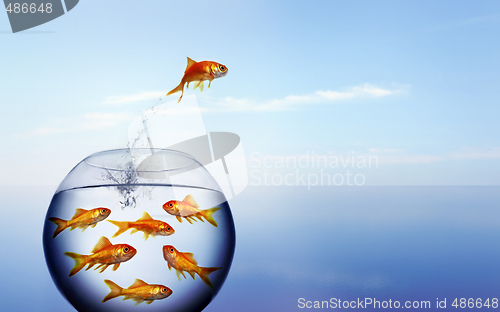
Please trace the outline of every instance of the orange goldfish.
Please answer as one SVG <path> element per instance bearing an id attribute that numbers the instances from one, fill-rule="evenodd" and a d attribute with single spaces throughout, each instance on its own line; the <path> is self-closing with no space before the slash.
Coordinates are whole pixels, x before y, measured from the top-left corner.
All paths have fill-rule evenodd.
<path id="1" fill-rule="evenodd" d="M 204 222 L 203 217 L 211 224 L 217 228 L 217 222 L 213 219 L 212 214 L 220 209 L 220 207 L 215 207 L 210 209 L 204 210 L 199 209 L 199 205 L 197 203 L 194 199 L 192 195 L 188 195 L 181 201 L 172 200 L 167 202 L 162 206 L 165 211 L 170 214 L 175 216 L 179 222 L 183 222 L 182 221 L 181 217 L 186 219 L 191 225 L 193 223 L 190 221 L 198 221 L 193 217 L 195 217 Z"/>
<path id="2" fill-rule="evenodd" d="M 81 209 L 76 209 L 74 216 L 68 221 L 59 218 L 53 217 L 49 218 L 49 220 L 57 225 L 57 227 L 53 235 L 53 239 L 60 233 L 69 227 L 73 230 L 76 228 L 81 228 L 83 231 L 89 227 L 89 226 L 93 228 L 97 225 L 97 223 L 107 218 L 110 214 L 111 210 L 107 208 L 100 207 L 93 209 L 89 210 Z"/>
<path id="3" fill-rule="evenodd" d="M 147 240 L 151 234 L 151 236 L 168 236 L 174 234 L 175 230 L 167 223 L 159 220 L 155 220 L 146 212 L 144 212 L 141 218 L 136 221 L 117 221 L 107 220 L 120 228 L 118 230 L 112 237 L 113 238 L 123 233 L 129 229 L 133 229 L 130 234 L 136 233 L 138 231 L 144 232 L 144 239 Z"/>
<path id="4" fill-rule="evenodd" d="M 210 88 L 211 82 L 213 79 L 224 77 L 228 71 L 227 67 L 221 64 L 211 61 L 205 61 L 197 62 L 187 57 L 187 66 L 184 73 L 185 73 L 179 85 L 171 91 L 167 93 L 167 96 L 177 92 L 182 91 L 181 97 L 176 101 L 179 103 L 183 96 L 184 86 L 187 82 L 187 88 L 189 88 L 189 82 L 196 82 L 194 90 L 199 87 L 201 92 L 202 92 L 204 88 L 203 81 L 208 80 L 209 82 L 208 88 Z"/>
<path id="5" fill-rule="evenodd" d="M 169 270 L 173 267 L 176 271 L 177 276 L 180 282 L 180 273 L 185 279 L 184 271 L 188 272 L 195 280 L 195 273 L 199 275 L 203 282 L 210 287 L 213 287 L 208 275 L 217 270 L 222 269 L 219 267 L 210 267 L 206 268 L 197 266 L 197 262 L 194 258 L 192 253 L 182 252 L 177 251 L 172 245 L 164 245 L 163 248 L 163 252 L 164 258 L 167 262 Z"/>
<path id="6" fill-rule="evenodd" d="M 120 244 L 112 245 L 110 241 L 106 237 L 102 236 L 91 251 L 92 255 L 82 255 L 71 252 L 67 252 L 64 254 L 75 260 L 75 265 L 70 272 L 69 276 L 71 277 L 81 270 L 85 265 L 89 264 L 86 270 L 88 270 L 95 265 L 100 264 L 93 270 L 101 269 L 98 273 L 102 273 L 109 265 L 114 264 L 113 271 L 117 270 L 121 263 L 129 260 L 138 252 L 135 248 L 127 244 Z"/>
<path id="7" fill-rule="evenodd" d="M 119 296 L 124 296 L 124 300 L 132 299 L 135 303 L 137 305 L 143 302 L 146 302 L 146 304 L 151 304 L 155 300 L 159 300 L 164 299 L 168 297 L 172 294 L 172 290 L 164 285 L 148 284 L 142 280 L 136 279 L 132 285 L 125 289 L 119 286 L 115 283 L 109 280 L 104 280 L 105 284 L 111 289 L 110 293 L 103 298 L 103 303 L 111 299 L 115 298 Z"/>

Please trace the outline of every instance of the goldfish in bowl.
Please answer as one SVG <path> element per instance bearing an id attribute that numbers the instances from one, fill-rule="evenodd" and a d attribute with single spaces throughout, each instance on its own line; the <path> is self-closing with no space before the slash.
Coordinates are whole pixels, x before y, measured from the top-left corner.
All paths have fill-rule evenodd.
<path id="1" fill-rule="evenodd" d="M 217 183 L 204 167 L 188 154 L 164 149 L 123 149 L 96 153 L 84 159 L 65 178 L 54 195 L 47 212 L 44 228 L 43 241 L 45 257 L 52 279 L 63 296 L 79 311 L 201 311 L 208 305 L 222 287 L 231 266 L 235 245 L 235 229 L 230 208 Z M 176 261 L 166 261 L 165 246 L 175 246 L 178 256 Z M 163 208 L 168 202 L 179 203 L 179 216 Z M 207 222 L 179 222 L 178 217 L 191 221 L 191 217 Z M 176 273 L 184 275 L 185 271 L 194 278 L 180 279 Z"/>

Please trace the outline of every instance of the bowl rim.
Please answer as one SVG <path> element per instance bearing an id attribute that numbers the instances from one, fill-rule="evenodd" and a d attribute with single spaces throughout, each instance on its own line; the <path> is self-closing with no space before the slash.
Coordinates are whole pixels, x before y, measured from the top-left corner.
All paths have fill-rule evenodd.
<path id="1" fill-rule="evenodd" d="M 152 156 L 159 153 L 167 153 L 180 155 L 184 157 L 189 160 L 186 164 L 178 167 L 172 168 L 153 170 L 146 170 L 138 169 L 138 166 L 134 166 L 133 169 L 137 172 L 151 173 L 158 172 L 166 172 L 180 170 L 189 166 L 196 164 L 201 165 L 193 156 L 187 153 L 172 149 L 162 148 L 118 148 L 116 149 L 111 149 L 97 152 L 90 155 L 85 158 L 82 162 L 84 162 L 88 165 L 93 167 L 107 170 L 124 172 L 131 169 L 130 167 L 126 168 L 113 167 L 111 166 L 100 164 L 97 162 L 92 162 L 92 158 L 103 155 L 108 154 L 119 152 L 124 152 L 128 153 L 129 157 L 132 159 L 131 151 L 135 151 L 146 152 Z"/>

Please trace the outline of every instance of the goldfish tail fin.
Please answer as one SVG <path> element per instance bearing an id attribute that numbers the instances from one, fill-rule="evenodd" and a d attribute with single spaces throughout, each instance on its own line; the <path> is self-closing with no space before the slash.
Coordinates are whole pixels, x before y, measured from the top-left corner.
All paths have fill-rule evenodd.
<path id="1" fill-rule="evenodd" d="M 210 267 L 208 268 L 200 268 L 200 272 L 198 274 L 205 284 L 212 288 L 213 286 L 209 278 L 208 279 L 209 274 L 213 273 L 213 272 L 218 270 L 222 268 L 218 267 Z"/>
<path id="2" fill-rule="evenodd" d="M 183 88 L 184 84 L 181 80 L 181 83 L 175 88 L 170 91 L 166 94 L 167 96 L 180 91 L 183 91 Z"/>
<path id="3" fill-rule="evenodd" d="M 111 237 L 114 238 L 118 236 L 123 233 L 129 229 L 129 222 L 125 221 L 119 221 L 107 220 L 111 223 L 119 228 L 117 232 Z"/>
<path id="4" fill-rule="evenodd" d="M 73 276 L 74 275 L 80 271 L 88 262 L 88 256 L 75 253 L 71 252 L 65 252 L 65 256 L 66 255 L 70 257 L 74 260 L 75 260 L 75 265 L 70 272 L 69 277 Z"/>
<path id="5" fill-rule="evenodd" d="M 104 280 L 105 283 L 110 289 L 111 290 L 109 294 L 105 296 L 101 303 L 103 303 L 109 300 L 117 297 L 123 294 L 122 293 L 123 288 L 119 286 L 115 283 L 111 281 L 106 279 L 107 280 Z"/>
<path id="6" fill-rule="evenodd" d="M 181 97 L 180 97 L 177 102 L 178 104 L 181 100 L 183 96 L 184 83 L 182 80 L 181 82 L 177 87 L 173 89 L 165 95 L 167 95 L 167 96 L 177 92 L 182 91 Z"/>
<path id="7" fill-rule="evenodd" d="M 65 230 L 68 226 L 68 224 L 67 226 L 68 221 L 58 218 L 54 217 L 50 217 L 49 220 L 50 221 L 57 225 L 57 227 L 53 234 L 53 237 L 51 238 L 54 238 L 60 233 Z"/>
<path id="8" fill-rule="evenodd" d="M 208 209 L 203 211 L 202 213 L 206 220 L 211 224 L 216 227 L 217 227 L 217 222 L 213 219 L 212 214 L 217 211 L 220 210 L 220 207 L 213 207 L 215 208 Z"/>

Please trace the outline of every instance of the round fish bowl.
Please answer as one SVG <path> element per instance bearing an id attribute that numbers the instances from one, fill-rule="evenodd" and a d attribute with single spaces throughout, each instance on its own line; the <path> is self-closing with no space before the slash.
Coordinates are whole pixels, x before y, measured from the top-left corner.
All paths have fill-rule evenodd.
<path id="1" fill-rule="evenodd" d="M 46 216 L 43 235 L 43 243 L 46 261 L 53 280 L 60 292 L 78 311 L 201 311 L 210 303 L 222 286 L 231 266 L 235 245 L 235 229 L 229 205 L 216 181 L 201 164 L 188 154 L 166 149 L 121 149 L 96 153 L 84 159 L 63 180 L 53 197 Z"/>

